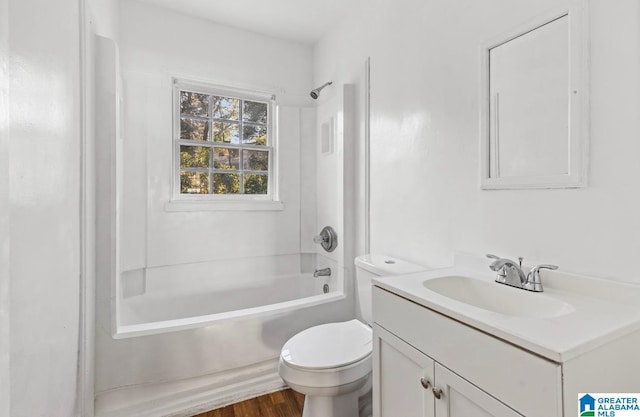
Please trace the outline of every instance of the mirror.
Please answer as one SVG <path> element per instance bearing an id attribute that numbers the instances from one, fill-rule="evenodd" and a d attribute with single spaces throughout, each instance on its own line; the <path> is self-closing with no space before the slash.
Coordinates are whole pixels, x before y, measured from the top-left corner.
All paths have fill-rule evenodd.
<path id="1" fill-rule="evenodd" d="M 586 161 L 588 138 L 587 111 L 588 107 L 585 11 L 579 0 L 568 10 L 554 11 L 493 40 L 482 46 L 481 140 L 482 168 L 481 189 L 560 188 L 582 187 L 586 185 Z"/>

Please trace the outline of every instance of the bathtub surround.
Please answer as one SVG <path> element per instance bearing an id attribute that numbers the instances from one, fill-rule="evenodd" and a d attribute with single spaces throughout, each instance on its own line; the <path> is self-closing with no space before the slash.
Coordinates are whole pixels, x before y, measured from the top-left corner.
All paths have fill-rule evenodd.
<path id="1" fill-rule="evenodd" d="M 341 200 L 351 187 L 341 182 L 345 161 L 351 154 L 336 133 L 336 153 L 320 161 L 316 148 L 316 104 L 326 104 L 323 114 L 340 114 L 340 134 L 350 134 L 343 104 L 350 93 L 314 103 L 310 96 L 312 46 L 281 40 L 217 24 L 134 1 L 121 2 L 119 40 L 122 105 L 122 170 L 122 188 L 116 196 L 121 203 L 121 222 L 115 221 L 119 253 L 121 257 L 121 281 L 102 272 L 98 278 L 96 346 L 96 415 L 107 417 L 136 415 L 143 410 L 151 415 L 186 413 L 200 407 L 212 408 L 283 387 L 274 367 L 282 344 L 297 331 L 323 322 L 347 320 L 352 316 L 353 301 L 340 293 L 338 282 L 352 265 L 345 263 L 351 234 L 342 222 Z M 211 211 L 180 207 L 189 203 L 172 204 L 171 199 L 172 127 L 172 77 L 274 93 L 277 101 L 279 169 L 281 210 L 257 211 Z M 310 303 L 304 307 L 265 311 L 222 309 L 224 303 L 204 302 L 202 292 L 194 289 L 203 283 L 219 292 L 244 280 L 250 293 L 259 280 L 269 279 L 270 267 L 248 268 L 278 257 L 294 258 L 300 280 L 312 280 L 314 286 L 325 282 L 301 273 L 301 265 L 335 269 L 336 294 L 331 304 L 320 304 L 321 295 L 309 297 Z M 327 257 L 331 265 L 307 260 L 305 254 L 323 252 L 311 239 L 328 223 L 338 230 L 341 245 Z M 174 318 L 156 315 L 161 297 L 181 314 Z M 247 274 L 223 274 L 233 262 L 240 263 Z M 295 287 L 290 284 L 285 292 L 273 288 L 275 300 Z M 317 170 L 331 172 L 329 179 L 318 180 Z M 121 297 L 121 309 L 114 309 L 112 294 Z M 116 323 L 133 332 L 118 334 Z M 200 273 L 209 265 L 214 265 L 215 273 Z M 319 205 L 320 189 L 326 199 Z M 171 22 L 172 31 L 166 31 L 167 22 Z M 151 323 L 160 317 L 165 323 Z M 266 296 L 259 301 L 270 304 Z M 186 309 L 178 311 L 181 301 Z M 295 304 L 297 299 L 282 305 Z"/>
<path id="2" fill-rule="evenodd" d="M 389 2 L 367 2 L 359 15 L 342 22 L 314 47 L 314 85 L 331 78 L 335 83 L 354 83 L 360 91 L 364 85 L 362 63 L 371 55 L 371 250 L 437 265 L 451 264 L 454 251 L 483 254 L 488 251 L 514 257 L 525 253 L 531 263 L 546 262 L 561 265 L 564 270 L 640 284 L 640 278 L 633 263 L 624 260 L 634 259 L 640 250 L 640 198 L 638 193 L 640 138 L 640 48 L 639 3 L 634 0 L 607 1 L 590 0 L 589 34 L 591 41 L 591 122 L 589 187 L 578 190 L 515 190 L 483 191 L 479 190 L 479 44 L 565 3 L 552 0 L 511 1 L 507 0 L 438 0 L 432 1 L 404 0 Z M 364 95 L 357 94 L 360 108 Z"/>
<path id="3" fill-rule="evenodd" d="M 116 65 L 112 62 L 97 62 L 98 57 L 106 57 L 99 51 L 107 46 L 103 41 L 107 39 L 118 39 L 118 14 L 119 2 L 110 0 L 87 0 L 80 2 L 80 12 L 82 16 L 80 45 L 83 76 L 81 81 L 83 106 L 83 136 L 81 164 L 82 175 L 81 202 L 82 206 L 81 249 L 82 278 L 80 288 L 80 323 L 77 412 L 83 416 L 93 416 L 95 399 L 95 356 L 96 288 L 99 274 L 109 273 L 113 266 L 104 254 L 110 253 L 107 242 L 98 240 L 98 236 L 108 236 L 100 232 L 109 227 L 113 206 L 97 205 L 98 201 L 105 201 L 99 196 L 109 192 L 110 182 L 98 180 L 109 177 L 104 155 L 109 152 L 109 138 L 114 137 L 114 125 L 115 101 L 111 95 L 117 91 L 114 87 L 115 74 L 109 75 Z M 101 107 L 100 117 L 96 117 L 96 107 Z M 113 104 L 108 109 L 108 102 Z"/>

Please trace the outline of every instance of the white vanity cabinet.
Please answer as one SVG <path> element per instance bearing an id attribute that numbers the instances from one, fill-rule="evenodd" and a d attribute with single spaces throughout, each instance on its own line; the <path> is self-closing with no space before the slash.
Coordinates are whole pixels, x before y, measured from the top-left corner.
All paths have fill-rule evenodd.
<path id="1" fill-rule="evenodd" d="M 462 378 L 436 362 L 435 382 L 437 389 L 441 389 L 440 397 L 436 402 L 436 408 L 435 415 L 442 417 L 518 417 L 523 415 L 516 412 Z M 447 395 L 443 395 L 446 391 Z"/>
<path id="2" fill-rule="evenodd" d="M 423 417 L 509 417 L 524 416 L 562 417 L 562 377 L 560 365 L 540 357 L 375 286 L 373 300 L 374 324 L 374 346 L 373 379 L 374 417 L 418 416 Z"/>
<path id="3" fill-rule="evenodd" d="M 374 417 L 393 416 L 412 416 L 429 417 L 433 416 L 435 398 L 431 391 L 434 379 L 434 361 L 430 358 L 392 334 L 374 324 L 373 329 L 373 377 L 375 382 L 373 386 L 374 410 Z"/>
<path id="4" fill-rule="evenodd" d="M 374 417 L 400 416 L 441 417 L 517 417 L 521 415 L 459 376 L 379 326 L 374 325 L 374 396 L 375 400 Z"/>
<path id="5" fill-rule="evenodd" d="M 488 416 L 569 417 L 579 415 L 580 398 L 586 393 L 640 393 L 640 362 L 638 355 L 640 344 L 640 285 L 626 284 L 558 271 L 550 271 L 544 276 L 545 292 L 537 293 L 504 286 L 493 282 L 493 276 L 481 272 L 472 259 L 461 259 L 460 265 L 423 272 L 374 279 L 373 296 L 374 347 L 373 366 L 374 417 L 435 416 L 465 417 Z M 433 395 L 433 387 L 442 394 L 440 399 Z M 428 389 L 423 388 L 422 377 L 429 382 Z M 599 404 L 598 411 L 606 411 L 605 404 Z"/>

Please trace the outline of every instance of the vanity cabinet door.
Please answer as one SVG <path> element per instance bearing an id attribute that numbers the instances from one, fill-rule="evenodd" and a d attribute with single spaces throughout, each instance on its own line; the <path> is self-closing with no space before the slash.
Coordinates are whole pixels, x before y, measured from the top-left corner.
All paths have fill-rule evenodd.
<path id="1" fill-rule="evenodd" d="M 435 362 L 436 395 L 441 397 L 435 400 L 436 417 L 521 417 L 523 416 L 504 404 L 441 365 Z"/>
<path id="2" fill-rule="evenodd" d="M 419 351 L 377 325 L 373 326 L 373 351 L 373 417 L 434 417 L 434 397 L 432 393 L 434 378 L 434 361 Z"/>

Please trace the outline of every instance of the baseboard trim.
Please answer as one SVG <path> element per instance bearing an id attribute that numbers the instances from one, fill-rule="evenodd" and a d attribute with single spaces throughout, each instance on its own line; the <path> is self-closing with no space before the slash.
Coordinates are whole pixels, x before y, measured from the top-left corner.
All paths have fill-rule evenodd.
<path id="1" fill-rule="evenodd" d="M 134 415 L 138 417 L 188 417 L 234 403 L 284 389 L 286 385 L 277 373 L 277 363 L 269 362 L 228 372 L 189 379 L 144 386 L 138 386 L 115 390 L 100 394 L 96 399 L 96 417 L 129 417 Z"/>

